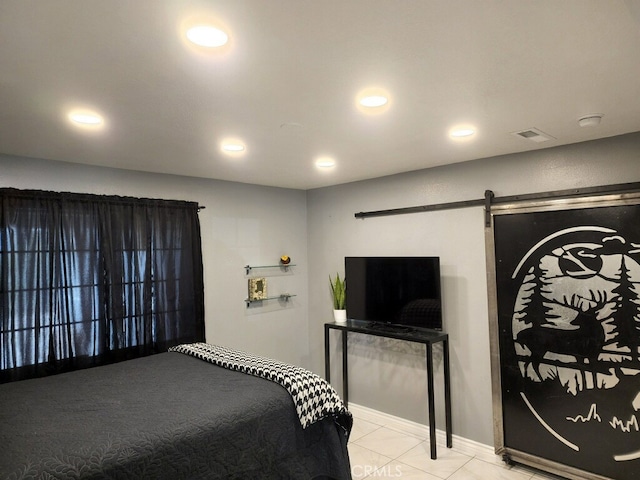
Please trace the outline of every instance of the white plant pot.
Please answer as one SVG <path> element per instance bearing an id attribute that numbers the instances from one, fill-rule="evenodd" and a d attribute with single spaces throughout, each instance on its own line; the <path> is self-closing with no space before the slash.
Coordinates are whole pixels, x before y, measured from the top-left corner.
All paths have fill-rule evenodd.
<path id="1" fill-rule="evenodd" d="M 341 323 L 345 323 L 347 319 L 346 316 L 346 310 L 337 310 L 333 309 L 334 318 L 335 322 Z"/>

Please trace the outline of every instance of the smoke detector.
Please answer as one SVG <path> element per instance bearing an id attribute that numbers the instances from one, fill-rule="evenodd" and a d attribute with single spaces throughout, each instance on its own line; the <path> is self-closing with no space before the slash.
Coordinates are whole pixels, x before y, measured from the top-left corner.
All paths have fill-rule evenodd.
<path id="1" fill-rule="evenodd" d="M 556 138 L 551 136 L 545 133 L 538 129 L 534 128 L 530 128 L 522 131 L 512 132 L 511 134 L 517 137 L 519 137 L 532 142 L 539 143 L 554 139 Z"/>
<path id="2" fill-rule="evenodd" d="M 603 114 L 591 114 L 586 116 L 585 116 L 578 119 L 578 123 L 580 127 L 591 127 L 599 125 L 603 116 Z"/>

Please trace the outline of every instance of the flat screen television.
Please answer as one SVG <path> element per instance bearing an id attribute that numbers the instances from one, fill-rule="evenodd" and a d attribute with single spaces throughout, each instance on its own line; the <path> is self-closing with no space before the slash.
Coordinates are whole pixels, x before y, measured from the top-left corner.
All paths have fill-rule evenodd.
<path id="1" fill-rule="evenodd" d="M 346 303 L 347 319 L 364 320 L 387 325 L 410 328 L 416 327 L 439 330 L 443 329 L 441 302 L 440 266 L 439 257 L 345 257 L 345 276 L 347 288 Z"/>

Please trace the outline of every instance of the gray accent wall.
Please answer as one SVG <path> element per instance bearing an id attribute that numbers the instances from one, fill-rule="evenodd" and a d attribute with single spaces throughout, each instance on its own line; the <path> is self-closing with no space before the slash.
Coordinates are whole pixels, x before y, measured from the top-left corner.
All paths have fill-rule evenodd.
<path id="1" fill-rule="evenodd" d="M 636 133 L 597 141 L 479 160 L 338 186 L 308 191 L 309 291 L 310 353 L 314 370 L 323 371 L 323 324 L 331 319 L 328 276 L 337 272 L 344 273 L 344 256 L 437 256 L 441 258 L 444 328 L 450 336 L 451 386 L 453 401 L 453 434 L 488 445 L 493 445 L 492 405 L 483 209 L 479 207 L 444 211 L 362 219 L 356 219 L 353 214 L 361 212 L 483 198 L 485 190 L 492 190 L 496 196 L 502 196 L 640 181 L 640 134 Z M 350 391 L 351 402 L 421 423 L 427 423 L 426 369 L 424 346 L 360 335 L 352 335 L 348 346 Z M 444 429 L 441 352 L 436 350 L 436 399 L 437 427 Z M 337 332 L 332 338 L 332 382 L 341 392 L 340 343 Z"/>

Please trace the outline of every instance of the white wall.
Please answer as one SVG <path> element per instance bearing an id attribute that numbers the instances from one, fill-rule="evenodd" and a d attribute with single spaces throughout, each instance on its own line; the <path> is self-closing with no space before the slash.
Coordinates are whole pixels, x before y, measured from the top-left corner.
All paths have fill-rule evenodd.
<path id="1" fill-rule="evenodd" d="M 199 213 L 201 223 L 205 289 L 206 338 L 208 342 L 227 345 L 308 367 L 307 269 L 306 195 L 304 191 L 253 186 L 244 184 L 138 172 L 0 155 L 0 187 L 78 192 L 195 201 L 207 207 Z M 248 264 L 277 264 L 281 255 L 287 253 L 297 265 L 287 274 L 280 275 L 280 269 L 260 272 L 279 274 L 268 280 L 268 293 L 286 292 L 298 294 L 286 305 L 276 300 L 264 303 L 263 307 L 246 308 L 247 282 L 244 266 Z"/>
<path id="2" fill-rule="evenodd" d="M 493 444 L 491 384 L 483 209 L 479 207 L 445 211 L 363 219 L 355 219 L 354 214 L 359 212 L 483 198 L 485 190 L 493 190 L 496 196 L 501 196 L 640 181 L 640 133 L 597 141 L 481 160 L 367 181 L 309 191 L 307 196 L 309 247 L 309 312 L 312 367 L 318 372 L 323 370 L 323 324 L 331 319 L 328 280 L 329 274 L 344 273 L 344 256 L 389 255 L 441 256 L 444 326 L 450 337 L 454 434 L 489 445 Z M 422 423 L 427 423 L 426 388 L 426 368 L 423 346 L 353 334 L 348 347 L 349 357 L 350 401 L 365 406 Z M 444 428 L 440 356 L 438 359 L 439 375 L 436 379 L 437 428 Z M 332 339 L 333 358 L 332 383 L 340 390 L 339 339 L 336 334 Z"/>

